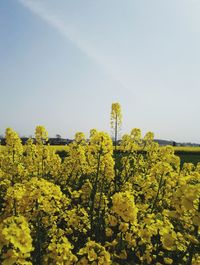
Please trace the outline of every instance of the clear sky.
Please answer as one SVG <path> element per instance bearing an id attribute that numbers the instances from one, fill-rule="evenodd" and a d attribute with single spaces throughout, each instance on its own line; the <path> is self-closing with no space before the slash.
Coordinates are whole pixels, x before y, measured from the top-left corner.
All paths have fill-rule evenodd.
<path id="1" fill-rule="evenodd" d="M 75 132 L 82 131 L 87 134 L 91 128 L 109 131 L 110 110 L 112 102 L 118 102 L 122 105 L 123 115 L 122 133 L 128 132 L 135 127 L 140 128 L 142 132 L 153 131 L 156 138 L 180 141 L 200 142 L 200 14 L 200 0 L 66 0 L 0 0 L 0 134 L 4 133 L 6 127 L 12 127 L 21 135 L 29 136 L 34 134 L 35 126 L 39 124 L 44 125 L 52 136 L 59 134 L 67 138 L 72 138 Z"/>

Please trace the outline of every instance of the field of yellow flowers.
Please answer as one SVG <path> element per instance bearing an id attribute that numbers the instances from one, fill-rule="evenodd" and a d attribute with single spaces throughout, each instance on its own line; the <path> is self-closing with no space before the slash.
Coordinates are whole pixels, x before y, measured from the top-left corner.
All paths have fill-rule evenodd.
<path id="1" fill-rule="evenodd" d="M 55 153 L 55 149 L 49 148 L 46 144 L 48 137 L 47 131 L 41 126 L 37 126 L 35 132 L 36 144 L 31 138 L 23 147 L 17 134 L 10 127 L 6 131 L 6 146 L 0 151 L 0 265 L 22 264 L 26 265 L 31 264 L 37 265 L 44 264 L 61 265 L 79 264 L 158 264 L 200 264 L 200 164 L 194 165 L 189 163 L 180 168 L 180 159 L 174 153 L 174 149 L 169 146 L 161 148 L 153 140 L 153 133 L 147 133 L 142 139 L 140 129 L 135 129 L 122 137 L 120 154 L 116 155 L 117 151 L 110 137 L 107 133 L 91 130 L 88 142 L 83 133 L 76 133 L 74 142 L 67 147 L 67 155 L 63 160 Z"/>
<path id="2" fill-rule="evenodd" d="M 180 167 L 180 158 L 174 154 L 174 149 L 169 146 L 161 148 L 153 140 L 153 135 L 150 131 L 142 138 L 140 129 L 133 129 L 130 133 L 123 136 L 119 146 L 117 146 L 117 134 L 122 121 L 121 106 L 117 103 L 113 103 L 111 113 L 111 126 L 114 131 L 114 143 L 107 133 L 91 129 L 89 141 L 85 137 L 83 133 L 76 133 L 74 141 L 65 148 L 66 157 L 61 159 L 54 148 L 47 146 L 48 134 L 44 127 L 37 126 L 35 132 L 35 141 L 29 139 L 24 147 L 19 137 L 11 128 L 6 129 L 6 146 L 0 150 L 0 264 L 5 265 L 31 264 L 38 265 L 46 264 L 51 265 L 92 264 L 90 265 L 107 264 L 200 264 L 200 164 L 194 165 L 189 162 Z"/>

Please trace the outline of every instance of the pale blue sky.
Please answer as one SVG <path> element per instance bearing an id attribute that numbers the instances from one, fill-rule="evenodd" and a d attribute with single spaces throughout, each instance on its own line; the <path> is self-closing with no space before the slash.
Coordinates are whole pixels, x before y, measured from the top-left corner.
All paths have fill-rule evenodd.
<path id="1" fill-rule="evenodd" d="M 121 103 L 123 112 L 123 120 L 122 133 L 128 132 L 135 127 L 141 128 L 142 132 L 153 131 L 156 138 L 180 141 L 200 142 L 200 30 L 200 0 L 67 0 L 0 0 L 0 134 L 4 133 L 6 127 L 11 127 L 22 135 L 33 135 L 35 126 L 39 124 L 45 125 L 51 137 L 58 133 L 67 138 L 72 138 L 76 131 L 82 131 L 86 133 L 92 128 L 110 132 L 109 125 L 111 103 L 117 101 Z"/>

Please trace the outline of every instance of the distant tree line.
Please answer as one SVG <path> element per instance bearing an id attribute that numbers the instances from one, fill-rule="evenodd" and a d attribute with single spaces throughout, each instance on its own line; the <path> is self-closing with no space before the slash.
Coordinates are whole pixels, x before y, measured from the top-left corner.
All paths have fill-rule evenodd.
<path id="1" fill-rule="evenodd" d="M 155 139 L 154 141 L 158 143 L 159 145 L 164 146 L 168 145 L 175 146 L 200 146 L 200 144 L 188 142 L 186 143 L 181 143 L 173 141 L 164 140 L 160 139 Z M 56 137 L 50 137 L 47 142 L 47 144 L 52 145 L 67 145 L 72 142 L 73 142 L 73 139 L 67 139 L 63 138 L 58 134 L 57 133 Z M 31 137 L 22 137 L 20 138 L 23 145 L 26 144 L 27 140 L 30 138 L 32 138 L 35 142 L 35 139 Z M 6 138 L 2 135 L 0 135 L 0 143 L 1 145 L 5 145 L 6 144 L 5 139 Z M 117 140 L 116 143 L 116 145 L 120 145 L 121 140 Z M 115 140 L 113 137 L 113 142 L 115 142 Z"/>
<path id="2" fill-rule="evenodd" d="M 52 145 L 67 145 L 73 141 L 74 140 L 69 139 L 65 139 L 60 137 L 55 136 L 57 137 L 53 137 L 52 139 L 52 137 L 48 139 L 47 144 Z M 0 144 L 2 145 L 6 145 L 6 142 L 4 137 L 2 136 L 0 136 Z M 26 144 L 26 143 L 29 138 L 27 137 L 22 137 L 20 138 L 23 145 Z M 35 142 L 35 138 L 31 138 L 34 140 Z"/>

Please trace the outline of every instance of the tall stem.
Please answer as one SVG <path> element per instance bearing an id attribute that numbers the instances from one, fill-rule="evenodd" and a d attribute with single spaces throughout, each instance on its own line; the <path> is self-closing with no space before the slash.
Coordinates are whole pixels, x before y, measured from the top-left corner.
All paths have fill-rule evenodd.
<path id="1" fill-rule="evenodd" d="M 114 144 L 114 148 L 115 146 L 114 151 L 114 157 L 115 163 L 114 167 L 115 175 L 114 181 L 115 181 L 114 185 L 115 183 L 115 193 L 117 190 L 117 172 L 116 163 L 117 153 L 116 155 L 117 147 L 117 139 L 118 127 L 117 129 L 118 117 L 116 113 L 115 122 L 115 129 Z"/>
<path id="2" fill-rule="evenodd" d="M 97 168 L 95 181 L 91 195 L 91 200 L 92 202 L 90 210 L 90 214 L 91 218 L 90 217 L 91 223 L 91 232 L 92 232 L 94 224 L 93 223 L 94 208 L 95 198 L 97 190 L 98 179 L 99 175 L 100 168 L 100 164 L 102 149 L 102 147 L 101 147 L 98 155 L 98 159 Z"/>
<path id="3" fill-rule="evenodd" d="M 40 222 L 41 220 L 39 211 L 39 207 L 38 198 L 36 201 L 36 210 L 38 211 L 37 215 L 36 228 L 36 239 L 37 237 L 36 246 L 36 264 L 38 265 L 42 265 L 41 256 L 41 229 Z"/>
<path id="4" fill-rule="evenodd" d="M 152 206 L 151 212 L 152 214 L 155 207 L 159 194 L 160 190 L 162 186 L 163 175 L 162 174 L 159 182 L 159 185 L 156 196 L 154 202 Z"/>
<path id="5" fill-rule="evenodd" d="M 115 151 L 116 153 L 117 145 L 117 136 L 118 130 L 117 126 L 118 122 L 118 117 L 116 113 L 115 122 L 115 144 L 114 142 L 115 146 Z"/>

